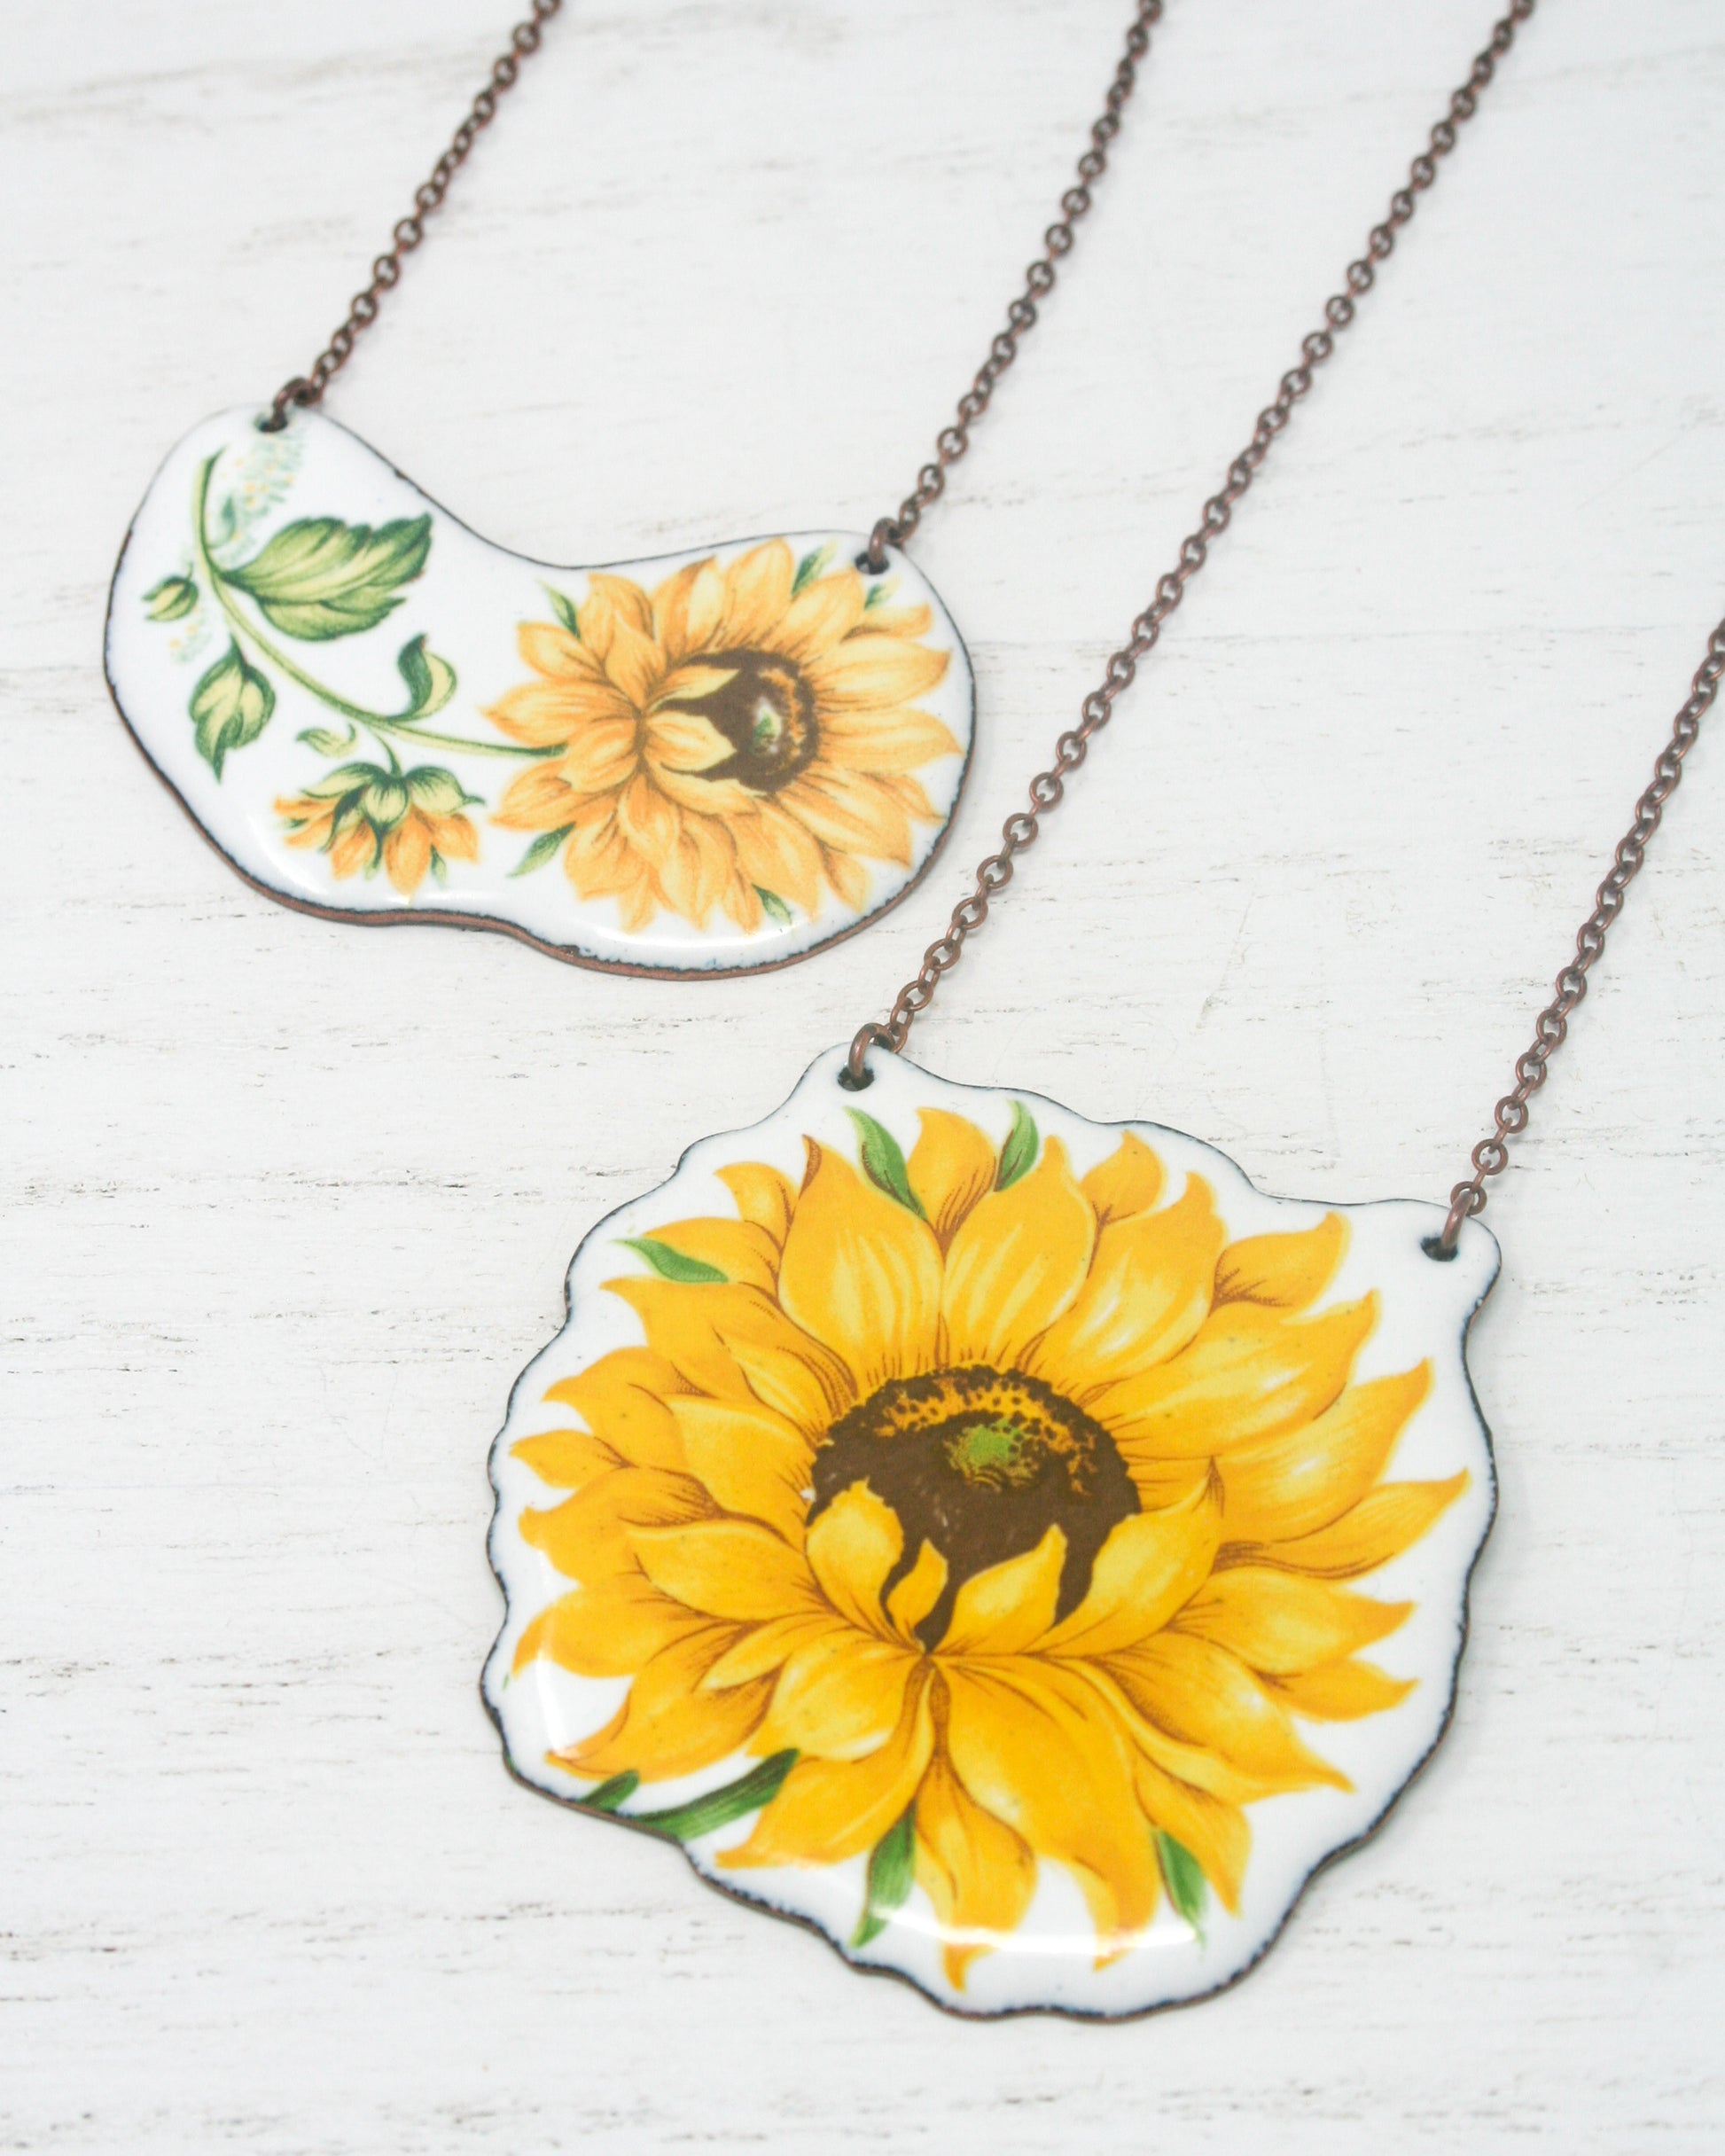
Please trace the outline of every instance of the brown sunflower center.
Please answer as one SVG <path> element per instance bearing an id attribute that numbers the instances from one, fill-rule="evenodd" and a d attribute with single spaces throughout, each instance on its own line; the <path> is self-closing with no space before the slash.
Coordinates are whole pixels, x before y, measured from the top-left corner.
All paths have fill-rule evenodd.
<path id="1" fill-rule="evenodd" d="M 1136 1490 L 1111 1435 L 1093 1418 L 1038 1379 L 974 1365 L 888 1383 L 833 1425 L 814 1457 L 812 1520 L 845 1489 L 862 1481 L 894 1511 L 904 1534 L 903 1551 L 882 1593 L 910 1570 L 925 1540 L 946 1559 L 948 1577 L 940 1599 L 916 1629 L 925 1647 L 933 1649 L 947 1630 L 958 1590 L 968 1578 L 1037 1547 L 1051 1525 L 1061 1527 L 1066 1545 L 1056 1613 L 1063 1617 L 1082 1601 L 1097 1556 L 1114 1525 L 1141 1510 Z"/>
<path id="2" fill-rule="evenodd" d="M 732 754 L 699 775 L 710 780 L 735 779 L 755 792 L 771 793 L 784 786 L 814 758 L 817 745 L 815 698 L 807 680 L 794 662 L 775 654 L 744 649 L 702 655 L 701 665 L 729 673 L 730 678 L 705 696 L 680 705 L 706 719 L 731 746 Z"/>

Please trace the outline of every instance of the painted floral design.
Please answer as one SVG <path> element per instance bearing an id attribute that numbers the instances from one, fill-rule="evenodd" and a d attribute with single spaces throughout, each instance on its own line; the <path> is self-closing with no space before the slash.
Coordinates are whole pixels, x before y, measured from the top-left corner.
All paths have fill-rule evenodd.
<path id="1" fill-rule="evenodd" d="M 510 782 L 496 821 L 537 835 L 523 866 L 536 867 L 556 852 L 582 898 L 614 897 L 627 928 L 643 928 L 661 907 L 699 926 L 718 910 L 746 932 L 793 906 L 814 915 L 828 889 L 857 911 L 868 904 L 870 858 L 910 865 L 913 824 L 939 821 L 917 770 L 959 749 L 948 727 L 917 704 L 946 674 L 948 655 L 925 644 L 932 611 L 879 603 L 884 586 L 813 553 L 799 563 L 785 541 L 775 538 L 722 566 L 711 558 L 684 566 L 650 591 L 625 577 L 594 573 L 580 610 L 563 600 L 558 621 L 523 624 L 519 646 L 535 678 L 508 692 L 488 714 L 504 735 L 548 758 Z"/>
<path id="2" fill-rule="evenodd" d="M 716 1860 L 731 1872 L 868 1860 L 855 1943 L 867 1944 L 919 1886 L 935 1911 L 949 1982 L 1021 1924 L 1044 1865 L 1063 1867 L 1089 1902 L 1098 1967 L 1141 1935 L 1164 1897 L 1197 1930 L 1212 1894 L 1235 1910 L 1251 1855 L 1250 1805 L 1347 1779 L 1294 1724 L 1356 1720 L 1394 1707 L 1411 1689 L 1362 1655 L 1410 1612 L 1350 1586 L 1417 1542 L 1470 1480 L 1385 1480 L 1396 1440 L 1428 1391 L 1430 1365 L 1356 1381 L 1353 1365 L 1377 1320 L 1377 1296 L 1323 1305 L 1347 1232 L 1337 1214 L 1307 1230 L 1229 1240 L 1209 1184 L 1192 1174 L 1171 1197 L 1157 1153 L 1132 1135 L 1086 1175 L 1019 1104 L 1003 1146 L 964 1116 L 924 1106 L 913 1144 L 856 1112 L 856 1161 L 809 1139 L 800 1186 L 761 1161 L 720 1167 L 735 1214 L 670 1221 L 628 1244 L 646 1269 L 607 1284 L 639 1318 L 642 1345 L 616 1348 L 545 1394 L 574 1419 L 512 1448 L 558 1501 L 521 1513 L 519 1531 L 567 1582 L 520 1635 L 516 1672 L 543 1657 L 583 1677 L 629 1680 L 613 1718 L 550 1755 L 552 1766 L 593 1783 L 583 1801 L 686 1837 L 753 1814 L 752 1832 Z M 717 1769 L 740 1754 L 758 1763 L 683 1807 L 642 1811 L 641 1785 Z"/>
<path id="3" fill-rule="evenodd" d="M 405 896 L 412 896 L 430 871 L 441 879 L 450 858 L 473 862 L 479 855 L 478 832 L 462 809 L 475 803 L 449 770 L 427 765 L 403 770 L 392 756 L 387 769 L 368 762 L 347 762 L 308 785 L 301 795 L 275 801 L 293 846 L 316 849 L 328 855 L 336 879 L 386 871 L 389 881 Z"/>

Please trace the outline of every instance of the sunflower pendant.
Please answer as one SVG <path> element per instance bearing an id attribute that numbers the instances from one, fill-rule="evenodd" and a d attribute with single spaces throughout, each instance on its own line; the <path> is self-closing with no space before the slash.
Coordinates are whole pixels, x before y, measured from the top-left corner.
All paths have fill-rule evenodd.
<path id="1" fill-rule="evenodd" d="M 215 847 L 249 883 L 289 906 L 374 925 L 417 920 L 503 931 L 576 965 L 676 976 L 714 975 L 784 964 L 848 934 L 906 895 L 938 851 L 963 781 L 972 736 L 974 691 L 965 650 L 933 590 L 902 554 L 878 574 L 859 565 L 866 540 L 835 531 L 769 537 L 597 569 L 556 569 L 480 539 L 334 421 L 304 410 L 271 435 L 245 410 L 204 424 L 172 453 L 138 511 L 113 577 L 105 642 L 108 680 L 121 714 L 150 762 Z"/>
<path id="2" fill-rule="evenodd" d="M 1465 1329 L 1495 1276 L 1495 1243 L 1471 1227 L 1449 1264 L 1424 1254 L 1442 1208 L 1404 1201 L 1331 1208 L 1266 1196 L 1208 1145 L 1153 1125 L 1098 1126 L 1040 1098 L 955 1085 L 884 1055 L 865 1093 L 844 1090 L 838 1049 L 761 1125 L 693 1145 L 666 1185 L 608 1217 L 574 1256 L 565 1328 L 519 1379 L 491 1462 L 497 1500 L 490 1547 L 508 1609 L 483 1684 L 515 1774 L 587 1814 L 677 1841 L 704 1879 L 755 1906 L 817 1928 L 857 1967 L 896 1972 L 953 2011 L 1128 2015 L 1205 1996 L 1241 1975 L 1272 1941 L 1313 1871 L 1373 1830 L 1445 1729 L 1465 1625 L 1467 1582 L 1493 1513 L 1492 1456 L 1463 1360 Z"/>

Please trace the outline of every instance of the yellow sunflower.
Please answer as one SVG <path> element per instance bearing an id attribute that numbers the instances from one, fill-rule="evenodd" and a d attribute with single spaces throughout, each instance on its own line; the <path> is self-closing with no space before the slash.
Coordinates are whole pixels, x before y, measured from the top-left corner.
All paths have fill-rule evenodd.
<path id="1" fill-rule="evenodd" d="M 914 824 L 939 819 L 916 770 L 959 747 L 947 726 L 916 703 L 943 679 L 949 656 L 920 642 L 933 626 L 930 607 L 870 604 L 881 592 L 849 566 L 824 572 L 818 554 L 797 564 L 786 542 L 776 538 L 722 568 L 712 558 L 688 565 L 649 592 L 625 577 L 596 573 L 573 629 L 539 621 L 520 625 L 519 652 L 535 678 L 508 691 L 486 715 L 517 743 L 557 751 L 512 780 L 496 814 L 501 825 L 558 837 L 566 872 L 582 898 L 614 897 L 628 929 L 644 927 L 661 907 L 702 927 L 716 908 L 745 932 L 791 904 L 814 915 L 827 887 L 858 911 L 868 902 L 870 858 L 910 866 Z"/>
<path id="2" fill-rule="evenodd" d="M 637 1312 L 646 1335 L 549 1390 L 582 1425 L 525 1439 L 514 1451 L 566 1501 L 523 1514 L 521 1534 L 574 1583 L 527 1626 L 514 1667 L 544 1655 L 581 1676 L 632 1680 L 615 1718 L 550 1759 L 574 1776 L 646 1781 L 693 1775 L 741 1750 L 789 1766 L 726 1867 L 826 1866 L 871 1852 L 870 1893 L 886 1850 L 934 1905 L 949 1980 L 1021 1922 L 1043 1862 L 1065 1867 L 1086 1895 L 1104 1961 L 1143 1932 L 1166 1888 L 1184 1910 L 1197 1872 L 1235 1910 L 1250 1848 L 1245 1806 L 1281 1793 L 1348 1783 L 1295 1728 L 1387 1709 L 1412 1689 L 1358 1656 L 1409 1612 L 1345 1588 L 1414 1543 L 1468 1481 L 1384 1481 L 1396 1438 L 1427 1392 L 1430 1367 L 1351 1383 L 1353 1363 L 1376 1322 L 1376 1296 L 1313 1311 L 1343 1253 L 1344 1221 L 1229 1243 L 1209 1186 L 1194 1174 L 1169 1203 L 1159 1160 L 1135 1136 L 1081 1178 L 1019 1106 L 1003 1149 L 964 1117 L 925 1108 L 909 1161 L 881 1125 L 859 1115 L 861 1168 L 810 1140 L 801 1188 L 760 1162 L 720 1168 L 738 1215 L 676 1221 L 633 1243 L 654 1271 L 607 1284 Z"/>

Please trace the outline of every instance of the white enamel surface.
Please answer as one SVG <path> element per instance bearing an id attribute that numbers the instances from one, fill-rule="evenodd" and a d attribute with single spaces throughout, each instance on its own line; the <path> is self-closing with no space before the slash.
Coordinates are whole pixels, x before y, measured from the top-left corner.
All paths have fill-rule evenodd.
<path id="1" fill-rule="evenodd" d="M 107 629 L 107 670 L 117 703 L 149 760 L 222 853 L 252 880 L 289 902 L 363 917 L 429 916 L 511 927 L 573 960 L 673 973 L 709 973 L 774 965 L 821 947 L 890 906 L 921 875 L 944 836 L 964 777 L 972 732 L 973 683 L 966 651 L 936 593 L 905 556 L 890 555 L 893 605 L 928 604 L 935 620 L 923 643 L 950 654 L 944 679 L 917 703 L 945 724 L 960 747 L 917 770 L 939 820 L 915 824 L 909 864 L 868 858 L 869 896 L 859 910 L 825 891 L 818 911 L 743 930 L 716 910 L 700 927 L 664 908 L 644 928 L 625 926 L 614 898 L 581 899 L 557 861 L 517 876 L 533 832 L 494 826 L 488 812 L 524 762 L 500 755 L 484 710 L 531 676 L 516 644 L 519 624 L 553 620 L 547 582 L 581 605 L 589 570 L 531 560 L 480 538 L 346 429 L 316 412 L 297 412 L 281 434 L 263 435 L 249 406 L 206 421 L 172 451 L 139 507 L 113 579 Z M 424 572 L 402 588 L 402 602 L 375 629 L 315 644 L 266 632 L 287 655 L 355 704 L 389 714 L 405 700 L 396 654 L 416 635 L 457 672 L 454 699 L 424 723 L 433 741 L 422 760 L 449 769 L 483 805 L 466 811 L 479 831 L 480 860 L 449 862 L 447 875 L 403 895 L 384 873 L 338 878 L 326 854 L 288 844 L 277 800 L 296 796 L 340 761 L 296 738 L 306 729 L 341 730 L 345 719 L 262 659 L 277 699 L 272 718 L 257 739 L 228 754 L 221 778 L 198 753 L 187 704 L 201 676 L 226 650 L 231 629 L 201 583 L 198 608 L 178 621 L 151 620 L 146 596 L 168 575 L 196 575 L 192 505 L 200 466 L 218 452 L 211 505 L 231 494 L 239 505 L 240 530 L 218 563 L 252 559 L 287 523 L 322 516 L 371 526 L 430 514 L 433 541 Z M 643 559 L 589 565 L 651 588 L 685 563 L 710 557 L 722 567 L 761 542 L 751 536 Z M 866 535 L 816 530 L 782 535 L 799 557 L 828 547 L 835 565 L 856 559 Z M 465 755 L 436 738 L 469 736 L 488 747 Z M 349 755 L 379 758 L 379 749 L 361 729 Z M 418 754 L 406 737 L 393 737 L 404 764 Z"/>
<path id="2" fill-rule="evenodd" d="M 1139 1945 L 1101 1971 L 1084 1902 L 1068 1876 L 1046 1862 L 1024 1925 L 972 1965 L 961 1995 L 942 1973 L 933 1910 L 919 1889 L 862 1954 L 847 1947 L 862 1903 L 864 1859 L 824 1870 L 718 1871 L 717 1854 L 748 1838 L 752 1817 L 686 1846 L 697 1869 L 728 1890 L 817 1925 L 853 1960 L 900 1972 L 941 2004 L 973 2014 L 1038 2008 L 1117 2016 L 1203 1996 L 1239 1976 L 1273 1940 L 1313 1870 L 1370 1830 L 1437 1741 L 1448 1717 L 1465 1625 L 1467 1577 L 1490 1523 L 1495 1484 L 1489 1447 L 1464 1366 L 1464 1328 L 1496 1275 L 1497 1245 L 1481 1226 L 1467 1226 L 1453 1262 L 1434 1263 L 1419 1246 L 1442 1223 L 1441 1208 L 1407 1200 L 1334 1207 L 1267 1197 L 1215 1149 L 1151 1123 L 1099 1126 L 1033 1095 L 952 1085 L 890 1055 L 874 1057 L 875 1083 L 861 1097 L 839 1088 L 842 1050 L 816 1061 L 784 1106 L 754 1128 L 693 1144 L 667 1183 L 615 1211 L 585 1238 L 570 1268 L 566 1325 L 518 1379 L 491 1460 L 498 1504 L 489 1547 L 508 1602 L 506 1622 L 486 1668 L 485 1691 L 515 1772 L 554 1797 L 577 1798 L 595 1785 L 548 1762 L 546 1754 L 591 1734 L 615 1713 L 628 1680 L 584 1681 L 542 1658 L 508 1676 L 525 1625 L 572 1583 L 519 1535 L 520 1514 L 560 1498 L 511 1453 L 519 1439 L 568 1425 L 568 1411 L 544 1401 L 549 1386 L 644 1336 L 633 1312 L 601 1284 L 644 1267 L 620 1242 L 678 1219 L 736 1211 L 714 1169 L 735 1159 L 764 1160 L 800 1179 L 806 1135 L 851 1155 L 856 1137 L 847 1110 L 860 1104 L 909 1143 L 921 1105 L 951 1109 L 1003 1139 L 1017 1098 L 1029 1105 L 1043 1135 L 1063 1138 L 1081 1175 L 1113 1150 L 1124 1128 L 1151 1142 L 1169 1172 L 1165 1202 L 1192 1172 L 1209 1181 L 1229 1238 L 1309 1227 L 1335 1209 L 1351 1224 L 1346 1257 L 1316 1308 L 1377 1291 L 1382 1309 L 1354 1370 L 1356 1381 L 1432 1363 L 1432 1388 L 1399 1439 L 1385 1474 L 1393 1480 L 1443 1478 L 1466 1469 L 1470 1484 L 1418 1543 L 1363 1582 L 1372 1597 L 1415 1604 L 1407 1622 L 1369 1652 L 1379 1668 L 1417 1683 L 1401 1706 L 1357 1722 L 1299 1725 L 1312 1746 L 1354 1785 L 1281 1796 L 1247 1807 L 1253 1842 L 1240 1910 L 1230 1917 L 1212 1896 L 1202 1940 L 1165 1902 Z M 729 1782 L 754 1762 L 741 1754 L 687 1781 L 654 1783 L 631 1801 L 636 1809 L 666 1807 Z M 582 1822 L 585 1835 L 610 1832 L 608 1822 Z"/>

